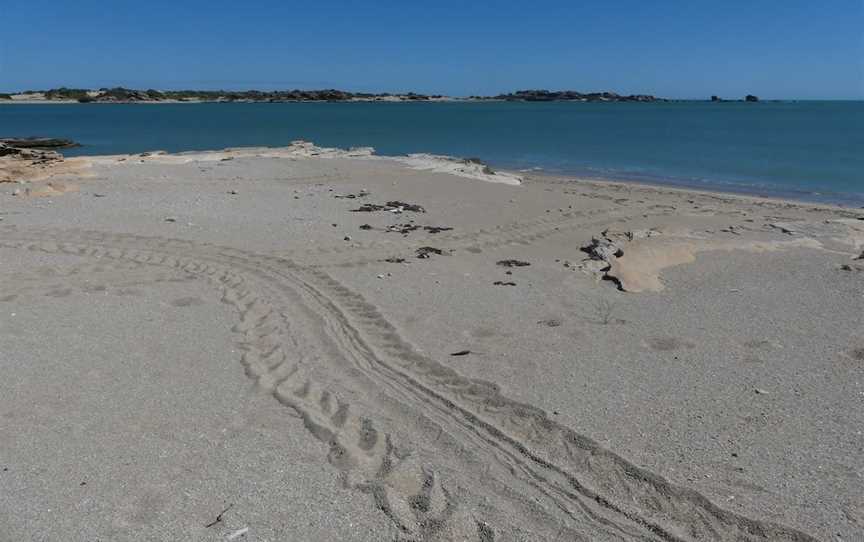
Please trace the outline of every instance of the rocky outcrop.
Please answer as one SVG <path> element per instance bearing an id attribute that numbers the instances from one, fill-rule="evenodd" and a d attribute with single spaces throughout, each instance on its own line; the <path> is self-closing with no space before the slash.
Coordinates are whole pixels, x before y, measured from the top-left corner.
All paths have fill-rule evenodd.
<path id="1" fill-rule="evenodd" d="M 22 150 L 17 148 L 9 146 L 9 145 L 0 141 L 0 157 L 19 155 Z"/>
<path id="2" fill-rule="evenodd" d="M 65 161 L 60 153 L 54 151 L 31 148 L 19 148 L 0 142 L 0 183 L 20 182 L 35 178 L 43 177 L 45 172 L 54 170 Z"/>
<path id="3" fill-rule="evenodd" d="M 623 256 L 623 250 L 607 237 L 604 232 L 600 237 L 596 236 L 592 237 L 591 243 L 581 249 L 581 250 L 589 255 L 590 259 L 605 262 L 610 265 L 615 258 Z"/>
<path id="4" fill-rule="evenodd" d="M 404 157 L 395 157 L 394 159 L 405 164 L 414 169 L 443 172 L 462 177 L 514 185 L 521 185 L 522 177 L 514 173 L 496 171 L 478 159 L 472 158 L 463 159 L 445 156 L 426 154 L 411 154 Z"/>
<path id="5" fill-rule="evenodd" d="M 719 96 L 713 95 L 709 98 L 711 102 L 726 102 L 730 103 L 743 102 L 758 102 L 760 101 L 759 97 L 754 95 L 747 94 L 743 100 L 739 99 L 728 100 L 720 98 Z"/>
<path id="6" fill-rule="evenodd" d="M 56 138 L 0 138 L 0 144 L 5 144 L 6 146 L 21 149 L 49 149 L 70 148 L 80 146 L 79 144 L 71 140 Z"/>
<path id="7" fill-rule="evenodd" d="M 642 287 L 637 284 L 631 284 L 629 279 L 621 275 L 618 262 L 624 255 L 624 249 L 629 243 L 659 235 L 657 230 L 636 230 L 620 231 L 607 229 L 598 236 L 593 236 L 589 244 L 580 249 L 589 256 L 578 264 L 574 265 L 567 262 L 565 266 L 575 268 L 599 279 L 604 279 L 614 281 L 621 291 L 642 291 Z"/>
<path id="8" fill-rule="evenodd" d="M 30 161 L 34 164 L 42 164 L 64 160 L 62 155 L 54 151 L 31 148 L 21 148 L 9 145 L 0 141 L 0 157 Z"/>

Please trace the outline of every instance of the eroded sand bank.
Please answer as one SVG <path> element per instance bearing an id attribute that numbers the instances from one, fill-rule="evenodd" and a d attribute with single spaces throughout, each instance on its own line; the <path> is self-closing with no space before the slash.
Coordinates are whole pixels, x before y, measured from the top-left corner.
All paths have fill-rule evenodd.
<path id="1" fill-rule="evenodd" d="M 0 522 L 12 538 L 112 538 L 225 539 L 241 531 L 245 539 L 472 540 L 851 540 L 864 529 L 864 435 L 864 211 L 631 185 L 497 174 L 476 163 L 422 155 L 398 159 L 375 157 L 369 149 L 342 151 L 298 143 L 288 148 L 86 158 L 83 171 L 40 172 L 25 183 L 0 184 L 0 361 L 8 377 L 0 385 L 0 474 L 5 486 Z M 78 190 L 29 198 L 49 182 L 78 186 Z M 59 524 L 34 511 L 50 509 L 64 518 Z"/>

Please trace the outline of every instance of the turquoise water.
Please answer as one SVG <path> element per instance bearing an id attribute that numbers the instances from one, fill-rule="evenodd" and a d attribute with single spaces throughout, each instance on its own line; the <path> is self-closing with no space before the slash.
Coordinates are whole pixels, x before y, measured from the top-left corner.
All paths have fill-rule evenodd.
<path id="1" fill-rule="evenodd" d="M 273 104 L 46 105 L 0 105 L 0 137 L 43 136 L 71 138 L 85 145 L 66 154 L 111 154 L 153 150 L 184 151 L 255 145 L 281 146 L 295 139 L 306 139 L 326 147 L 374 146 L 380 154 L 428 152 L 479 158 L 505 169 L 539 168 L 554 173 L 566 173 L 722 190 L 864 205 L 864 102 L 713 103 L 691 102 L 639 104 L 619 103 L 295 103 Z"/>

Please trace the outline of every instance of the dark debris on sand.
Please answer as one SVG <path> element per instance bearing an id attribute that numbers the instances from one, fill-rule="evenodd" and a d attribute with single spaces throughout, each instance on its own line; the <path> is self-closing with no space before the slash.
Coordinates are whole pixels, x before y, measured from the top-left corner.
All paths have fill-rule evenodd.
<path id="1" fill-rule="evenodd" d="M 550 327 L 558 327 L 562 325 L 561 321 L 557 319 L 549 319 L 545 320 L 542 320 L 537 322 L 538 324 L 543 325 Z"/>
<path id="2" fill-rule="evenodd" d="M 370 194 L 366 190 L 362 190 L 355 194 L 338 194 L 334 195 L 334 198 L 341 199 L 353 199 L 362 198 L 367 196 Z"/>
<path id="3" fill-rule="evenodd" d="M 530 262 L 523 261 L 514 259 L 506 259 L 508 260 L 503 260 L 496 262 L 496 265 L 504 267 L 520 267 L 531 266 Z"/>
<path id="4" fill-rule="evenodd" d="M 417 258 L 424 259 L 428 259 L 433 254 L 438 255 L 442 255 L 443 251 L 437 248 L 428 246 L 417 248 L 416 252 Z"/>
<path id="5" fill-rule="evenodd" d="M 363 205 L 356 209 L 353 209 L 352 212 L 370 212 L 387 211 L 397 213 L 405 212 L 426 213 L 425 209 L 420 205 L 397 201 L 390 201 L 383 205 L 371 203 Z"/>
<path id="6" fill-rule="evenodd" d="M 426 226 L 414 224 L 396 224 L 387 227 L 386 231 L 391 232 L 396 232 L 406 236 L 413 231 L 422 230 L 432 234 L 436 234 L 445 231 L 449 231 L 453 229 L 452 227 L 436 226 Z"/>

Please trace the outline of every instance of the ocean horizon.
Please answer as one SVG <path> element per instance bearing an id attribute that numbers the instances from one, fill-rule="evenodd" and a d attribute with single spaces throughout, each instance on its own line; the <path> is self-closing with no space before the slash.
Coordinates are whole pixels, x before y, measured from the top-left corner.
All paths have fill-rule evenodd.
<path id="1" fill-rule="evenodd" d="M 380 155 L 400 155 L 419 152 L 478 158 L 497 168 L 692 188 L 854 206 L 864 204 L 864 101 L 765 101 L 758 103 L 727 102 L 715 103 L 683 100 L 651 103 L 494 102 L 377 103 L 271 103 L 129 104 L 37 104 L 0 106 L 0 137 L 60 137 L 74 140 L 83 146 L 63 151 L 67 156 L 133 153 L 160 150 L 176 152 L 248 146 L 282 146 L 300 138 L 328 147 L 374 147 Z"/>

